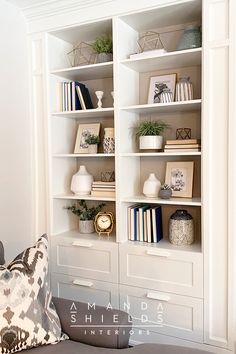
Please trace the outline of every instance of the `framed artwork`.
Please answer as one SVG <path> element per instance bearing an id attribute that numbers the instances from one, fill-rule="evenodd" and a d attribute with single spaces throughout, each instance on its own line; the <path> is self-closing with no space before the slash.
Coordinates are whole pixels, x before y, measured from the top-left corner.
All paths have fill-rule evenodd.
<path id="1" fill-rule="evenodd" d="M 79 124 L 78 128 L 77 133 L 74 151 L 75 155 L 77 153 L 88 153 L 88 144 L 86 143 L 86 139 L 91 135 L 99 135 L 100 129 L 100 123 L 95 123 L 97 124 Z"/>
<path id="2" fill-rule="evenodd" d="M 148 104 L 159 103 L 165 103 L 174 101 L 175 96 L 176 74 L 171 74 L 167 75 L 164 75 L 152 77 L 150 78 L 150 82 L 148 98 Z"/>
<path id="3" fill-rule="evenodd" d="M 193 182 L 193 177 L 194 163 L 193 161 L 185 162 L 187 161 L 182 161 L 180 162 L 167 162 L 166 168 L 166 172 L 165 183 L 166 183 L 171 187 L 172 191 L 172 196 L 175 197 L 187 197 L 191 198 L 192 196 Z"/>

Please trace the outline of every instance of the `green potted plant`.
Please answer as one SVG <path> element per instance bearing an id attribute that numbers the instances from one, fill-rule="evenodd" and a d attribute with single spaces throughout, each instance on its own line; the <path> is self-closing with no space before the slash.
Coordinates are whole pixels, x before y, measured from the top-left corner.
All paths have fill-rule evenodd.
<path id="1" fill-rule="evenodd" d="M 171 187 L 167 184 L 163 184 L 160 189 L 159 196 L 162 199 L 169 199 L 172 195 L 172 191 Z"/>
<path id="2" fill-rule="evenodd" d="M 98 135 L 94 135 L 92 134 L 88 136 L 85 141 L 89 146 L 88 147 L 88 153 L 91 154 L 96 154 L 98 150 L 98 144 L 100 143 L 100 139 Z"/>
<path id="3" fill-rule="evenodd" d="M 112 52 L 113 54 L 113 46 L 112 37 L 108 35 L 103 35 L 101 36 L 96 38 L 96 40 L 91 45 L 94 51 L 98 54 L 97 61 L 98 63 L 112 61 L 113 57 Z"/>
<path id="4" fill-rule="evenodd" d="M 79 200 L 78 203 L 71 206 L 66 207 L 66 209 L 71 211 L 74 214 L 79 217 L 79 232 L 85 234 L 87 234 L 95 232 L 94 227 L 94 219 L 98 212 L 100 212 L 105 205 L 105 203 L 102 203 L 97 206 L 88 207 L 85 200 Z"/>
<path id="5" fill-rule="evenodd" d="M 140 149 L 157 150 L 162 149 L 163 139 L 163 137 L 159 134 L 163 133 L 164 129 L 168 127 L 169 126 L 165 123 L 161 121 L 142 121 L 138 127 L 137 130 L 136 135 L 139 139 L 139 147 Z"/>

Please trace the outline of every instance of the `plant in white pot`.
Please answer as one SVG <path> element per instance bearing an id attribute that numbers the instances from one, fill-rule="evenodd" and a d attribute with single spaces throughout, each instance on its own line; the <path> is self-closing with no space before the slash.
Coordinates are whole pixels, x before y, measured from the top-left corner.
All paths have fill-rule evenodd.
<path id="1" fill-rule="evenodd" d="M 100 212 L 105 205 L 105 203 L 102 203 L 97 206 L 88 207 L 85 201 L 86 200 L 79 200 L 78 203 L 71 206 L 66 207 L 66 209 L 71 211 L 71 212 L 79 217 L 79 232 L 85 234 L 87 234 L 95 232 L 94 225 L 94 220 L 98 212 Z"/>
<path id="2" fill-rule="evenodd" d="M 163 137 L 159 134 L 163 133 L 164 129 L 168 127 L 169 126 L 165 123 L 161 121 L 142 121 L 138 127 L 137 130 L 136 135 L 139 139 L 139 148 L 143 150 L 147 149 L 150 150 L 158 150 L 162 149 L 163 141 Z"/>
<path id="3" fill-rule="evenodd" d="M 89 145 L 88 148 L 88 153 L 91 154 L 96 154 L 98 150 L 98 144 L 100 143 L 100 139 L 98 135 L 94 135 L 92 134 L 90 135 L 89 135 L 87 139 L 84 141 Z"/>
<path id="4" fill-rule="evenodd" d="M 112 61 L 113 57 L 113 46 L 112 37 L 108 35 L 102 35 L 104 36 L 97 37 L 95 41 L 91 45 L 94 51 L 98 54 L 97 59 L 97 63 Z"/>

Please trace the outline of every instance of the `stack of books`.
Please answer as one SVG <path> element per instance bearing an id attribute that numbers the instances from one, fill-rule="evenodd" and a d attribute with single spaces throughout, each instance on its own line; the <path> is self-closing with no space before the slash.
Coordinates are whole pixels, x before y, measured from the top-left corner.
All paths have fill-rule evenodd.
<path id="1" fill-rule="evenodd" d="M 136 241 L 152 243 L 156 243 L 160 241 L 163 237 L 162 222 L 162 217 L 161 206 L 141 205 L 137 204 L 127 208 L 128 232 L 128 239 L 132 241 Z"/>
<path id="2" fill-rule="evenodd" d="M 200 139 L 182 139 L 180 140 L 167 140 L 164 148 L 164 152 L 197 152 L 201 151 Z"/>
<path id="3" fill-rule="evenodd" d="M 115 181 L 111 182 L 95 181 L 94 181 L 92 185 L 92 189 L 91 194 L 92 196 L 111 197 L 115 197 Z"/>
<path id="4" fill-rule="evenodd" d="M 63 112 L 66 111 L 84 110 L 89 109 L 93 109 L 93 106 L 90 94 L 88 88 L 83 84 L 77 81 L 72 81 L 68 82 L 62 82 L 58 83 L 58 101 L 59 105 L 58 109 Z"/>

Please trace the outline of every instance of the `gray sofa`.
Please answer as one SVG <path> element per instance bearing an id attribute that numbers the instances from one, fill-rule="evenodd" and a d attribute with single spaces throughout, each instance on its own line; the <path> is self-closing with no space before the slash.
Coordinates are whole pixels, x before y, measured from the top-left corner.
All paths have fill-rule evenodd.
<path id="1" fill-rule="evenodd" d="M 110 353 L 139 354 L 202 354 L 206 352 L 188 348 L 168 345 L 154 344 L 141 344 L 129 349 L 129 331 L 133 325 L 129 321 L 128 314 L 122 311 L 116 310 L 112 310 L 97 306 L 89 309 L 87 304 L 64 299 L 54 298 L 54 302 L 60 319 L 63 332 L 67 334 L 69 338 L 57 344 L 43 346 L 28 350 L 25 350 L 21 353 L 28 354 L 106 354 Z M 4 250 L 0 241 L 0 264 L 4 264 Z M 85 316 L 91 316 L 91 322 L 85 324 Z M 116 316 L 117 322 L 114 322 L 114 316 Z M 101 317 L 104 320 L 101 322 Z M 125 329 L 124 331 L 120 329 Z"/>

